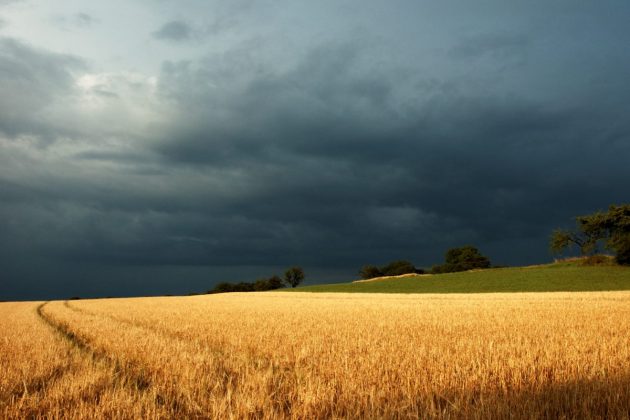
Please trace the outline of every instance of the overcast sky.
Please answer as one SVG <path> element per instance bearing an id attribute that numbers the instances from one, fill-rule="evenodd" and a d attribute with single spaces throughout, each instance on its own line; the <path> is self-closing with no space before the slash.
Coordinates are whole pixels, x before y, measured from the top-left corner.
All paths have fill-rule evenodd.
<path id="1" fill-rule="evenodd" d="M 0 299 L 176 293 L 208 290 L 217 281 L 255 280 L 296 264 L 305 267 L 309 282 L 349 281 L 363 264 L 405 259 L 424 267 L 441 262 L 446 248 L 473 243 L 496 264 L 525 264 L 549 261 L 548 236 L 555 227 L 571 226 L 573 217 L 630 200 L 630 3 L 626 1 L 533 0 L 521 1 L 396 1 L 110 0 L 0 0 Z"/>

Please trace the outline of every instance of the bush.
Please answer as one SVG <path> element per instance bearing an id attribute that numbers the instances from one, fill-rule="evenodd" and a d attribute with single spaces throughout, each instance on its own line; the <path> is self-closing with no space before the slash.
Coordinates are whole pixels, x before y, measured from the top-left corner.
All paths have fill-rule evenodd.
<path id="1" fill-rule="evenodd" d="M 383 276 L 383 274 L 381 270 L 376 266 L 372 265 L 366 265 L 359 271 L 359 275 L 360 275 L 362 279 L 369 279 Z"/>
<path id="2" fill-rule="evenodd" d="M 413 264 L 408 261 L 402 260 L 394 261 L 385 266 L 379 268 L 379 267 L 372 265 L 366 265 L 358 272 L 362 279 L 369 279 L 384 276 L 394 276 L 413 273 L 419 274 L 423 274 L 424 270 L 416 268 Z"/>
<path id="3" fill-rule="evenodd" d="M 446 253 L 445 258 L 445 264 L 433 266 L 431 272 L 435 274 L 465 271 L 473 269 L 480 269 L 489 268 L 491 264 L 489 259 L 481 254 L 477 248 L 469 245 L 461 247 L 449 249 Z"/>
<path id="4" fill-rule="evenodd" d="M 610 256 L 604 255 L 597 255 L 593 255 L 585 257 L 581 259 L 581 265 L 587 266 L 610 265 L 615 265 L 615 258 Z"/>
<path id="5" fill-rule="evenodd" d="M 267 279 L 261 279 L 257 280 L 254 284 L 254 290 L 259 291 L 275 290 L 284 287 L 284 283 L 280 277 L 275 275 Z"/>
<path id="6" fill-rule="evenodd" d="M 393 276 L 405 274 L 416 273 L 417 271 L 414 265 L 408 261 L 400 260 L 399 261 L 395 261 L 382 268 L 383 274 L 387 276 Z"/>
<path id="7" fill-rule="evenodd" d="M 224 282 L 217 284 L 213 289 L 208 291 L 209 294 L 216 293 L 239 292 L 264 291 L 278 289 L 284 287 L 282 280 L 278 276 L 274 276 L 268 279 L 260 279 L 253 283 L 243 282 L 235 284 Z"/>
<path id="8" fill-rule="evenodd" d="M 255 291 L 253 283 L 241 282 L 234 285 L 234 291 L 239 292 L 246 292 Z"/>
<path id="9" fill-rule="evenodd" d="M 212 289 L 206 292 L 209 294 L 235 292 L 242 292 L 263 291 L 280 289 L 285 286 L 283 281 L 279 276 L 275 275 L 267 279 L 259 279 L 252 283 L 246 282 L 242 282 L 235 284 L 224 282 L 219 283 Z M 286 271 L 291 273 L 297 277 L 301 273 L 301 277 L 299 281 L 304 278 L 304 274 L 298 266 Z M 291 271 L 297 269 L 301 271 L 299 272 Z M 294 277 L 293 281 L 295 281 Z"/>
<path id="10" fill-rule="evenodd" d="M 234 286 L 230 283 L 226 282 L 223 282 L 218 284 L 208 293 L 223 293 L 236 291 L 234 290 Z"/>
<path id="11" fill-rule="evenodd" d="M 452 272 L 453 268 L 444 264 L 440 265 L 435 265 L 430 269 L 430 273 L 433 274 L 440 274 L 450 272 Z"/>

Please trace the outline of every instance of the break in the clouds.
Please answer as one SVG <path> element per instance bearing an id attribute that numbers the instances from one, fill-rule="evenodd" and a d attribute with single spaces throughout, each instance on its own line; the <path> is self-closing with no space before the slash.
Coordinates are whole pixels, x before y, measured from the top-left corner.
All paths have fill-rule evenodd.
<path id="1" fill-rule="evenodd" d="M 566 3 L 442 2 L 347 3 L 241 2 L 187 0 L 176 4 L 148 1 L 83 2 L 79 10 L 71 3 L 1 2 L 0 15 L 6 22 L 0 41 L 0 298 L 40 298 L 49 296 L 178 293 L 206 290 L 220 280 L 252 280 L 291 265 L 304 265 L 311 281 L 349 281 L 361 265 L 406 258 L 423 267 L 440 261 L 447 247 L 473 243 L 500 265 L 548 261 L 547 238 L 554 227 L 571 224 L 571 217 L 628 200 L 630 141 L 630 103 L 627 4 L 619 1 Z M 65 16 L 83 28 L 80 37 L 50 17 Z"/>

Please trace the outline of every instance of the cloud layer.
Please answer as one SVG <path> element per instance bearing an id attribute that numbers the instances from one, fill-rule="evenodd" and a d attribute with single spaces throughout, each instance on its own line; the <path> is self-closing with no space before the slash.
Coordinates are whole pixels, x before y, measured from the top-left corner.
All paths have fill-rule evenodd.
<path id="1" fill-rule="evenodd" d="M 185 22 L 175 20 L 168 22 L 163 25 L 156 31 L 152 35 L 157 39 L 178 42 L 190 40 L 193 35 L 193 29 Z"/>
<path id="2" fill-rule="evenodd" d="M 561 33 L 549 25 L 538 32 L 510 32 L 498 27 L 443 39 L 424 49 L 426 57 L 412 58 L 401 44 L 358 27 L 333 38 L 313 37 L 290 48 L 285 34 L 262 31 L 224 48 L 209 47 L 200 41 L 190 58 L 171 58 L 167 53 L 153 75 L 131 69 L 110 71 L 81 56 L 51 51 L 15 37 L 0 38 L 0 267 L 4 277 L 0 298 L 181 292 L 209 289 L 216 280 L 250 280 L 296 263 L 305 266 L 313 281 L 350 280 L 360 265 L 406 258 L 423 267 L 439 262 L 446 248 L 470 243 L 478 246 L 497 264 L 523 264 L 548 260 L 546 240 L 552 228 L 572 222 L 571 217 L 627 200 L 630 147 L 630 92 L 626 80 L 630 65 L 623 43 L 612 42 L 618 28 L 612 20 L 594 38 L 612 40 L 602 48 L 576 41 L 572 23 Z M 146 36 L 149 42 L 191 40 L 195 29 L 177 17 Z M 220 18 L 237 23 L 256 11 L 244 4 L 232 20 L 228 12 Z M 81 12 L 100 25 L 107 26 L 107 19 Z"/>

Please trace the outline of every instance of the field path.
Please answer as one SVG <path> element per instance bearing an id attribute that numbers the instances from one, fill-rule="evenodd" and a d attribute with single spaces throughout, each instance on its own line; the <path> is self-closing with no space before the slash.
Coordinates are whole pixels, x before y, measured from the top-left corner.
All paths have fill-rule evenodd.
<path id="1" fill-rule="evenodd" d="M 147 389 L 141 389 L 106 357 L 91 352 L 87 344 L 63 330 L 46 313 L 48 302 L 9 302 L 0 304 L 0 418 L 12 419 L 35 418 L 105 418 L 110 419 L 133 418 L 172 418 L 174 411 L 158 404 Z"/>
<path id="2" fill-rule="evenodd" d="M 63 357 L 57 360 L 50 369 L 46 369 L 44 372 L 27 378 L 23 378 L 20 384 L 14 387 L 8 394 L 6 398 L 12 401 L 23 400 L 31 396 L 35 396 L 43 394 L 57 381 L 69 372 L 71 365 L 71 359 Z M 41 305 L 36 308 L 38 315 Z"/>
<path id="3" fill-rule="evenodd" d="M 167 397 L 160 392 L 159 388 L 154 385 L 146 373 L 145 367 L 127 360 L 121 360 L 118 355 L 106 351 L 101 347 L 97 347 L 91 339 L 79 333 L 72 325 L 58 319 L 43 309 L 51 302 L 44 302 L 37 307 L 37 313 L 42 320 L 56 331 L 73 346 L 77 348 L 88 357 L 106 363 L 114 369 L 114 382 L 118 385 L 130 388 L 133 392 L 139 392 L 148 396 L 159 406 L 163 407 L 169 412 L 188 417 L 199 417 L 200 413 L 190 408 L 187 403 L 176 395 L 171 395 Z M 69 306 L 66 301 L 64 305 L 74 311 L 82 313 L 76 309 Z"/>
<path id="4" fill-rule="evenodd" d="M 97 312 L 83 308 L 79 308 L 73 305 L 68 300 L 64 301 L 64 306 L 77 313 L 95 317 L 103 317 L 109 319 L 114 322 L 124 324 L 131 327 L 144 329 L 154 334 L 161 335 L 168 339 L 183 341 L 189 341 L 189 339 L 180 332 L 175 331 L 158 327 L 153 323 L 145 321 L 144 322 L 137 319 L 131 319 L 118 315 L 118 316 L 105 312 Z M 224 353 L 221 348 L 213 348 L 213 351 L 221 355 Z"/>
<path id="5" fill-rule="evenodd" d="M 103 359 L 114 366 L 137 388 L 153 395 L 160 404 L 168 404 L 167 408 L 174 413 L 187 418 L 216 417 L 207 406 L 211 402 L 233 392 L 236 380 L 234 371 L 227 367 L 225 362 L 228 356 L 214 348 L 179 337 L 176 333 L 170 333 L 142 324 L 110 315 L 77 308 L 67 302 L 53 302 L 41 308 L 42 316 L 69 340 L 95 357 Z M 225 406 L 217 406 L 223 414 L 228 413 Z"/>

